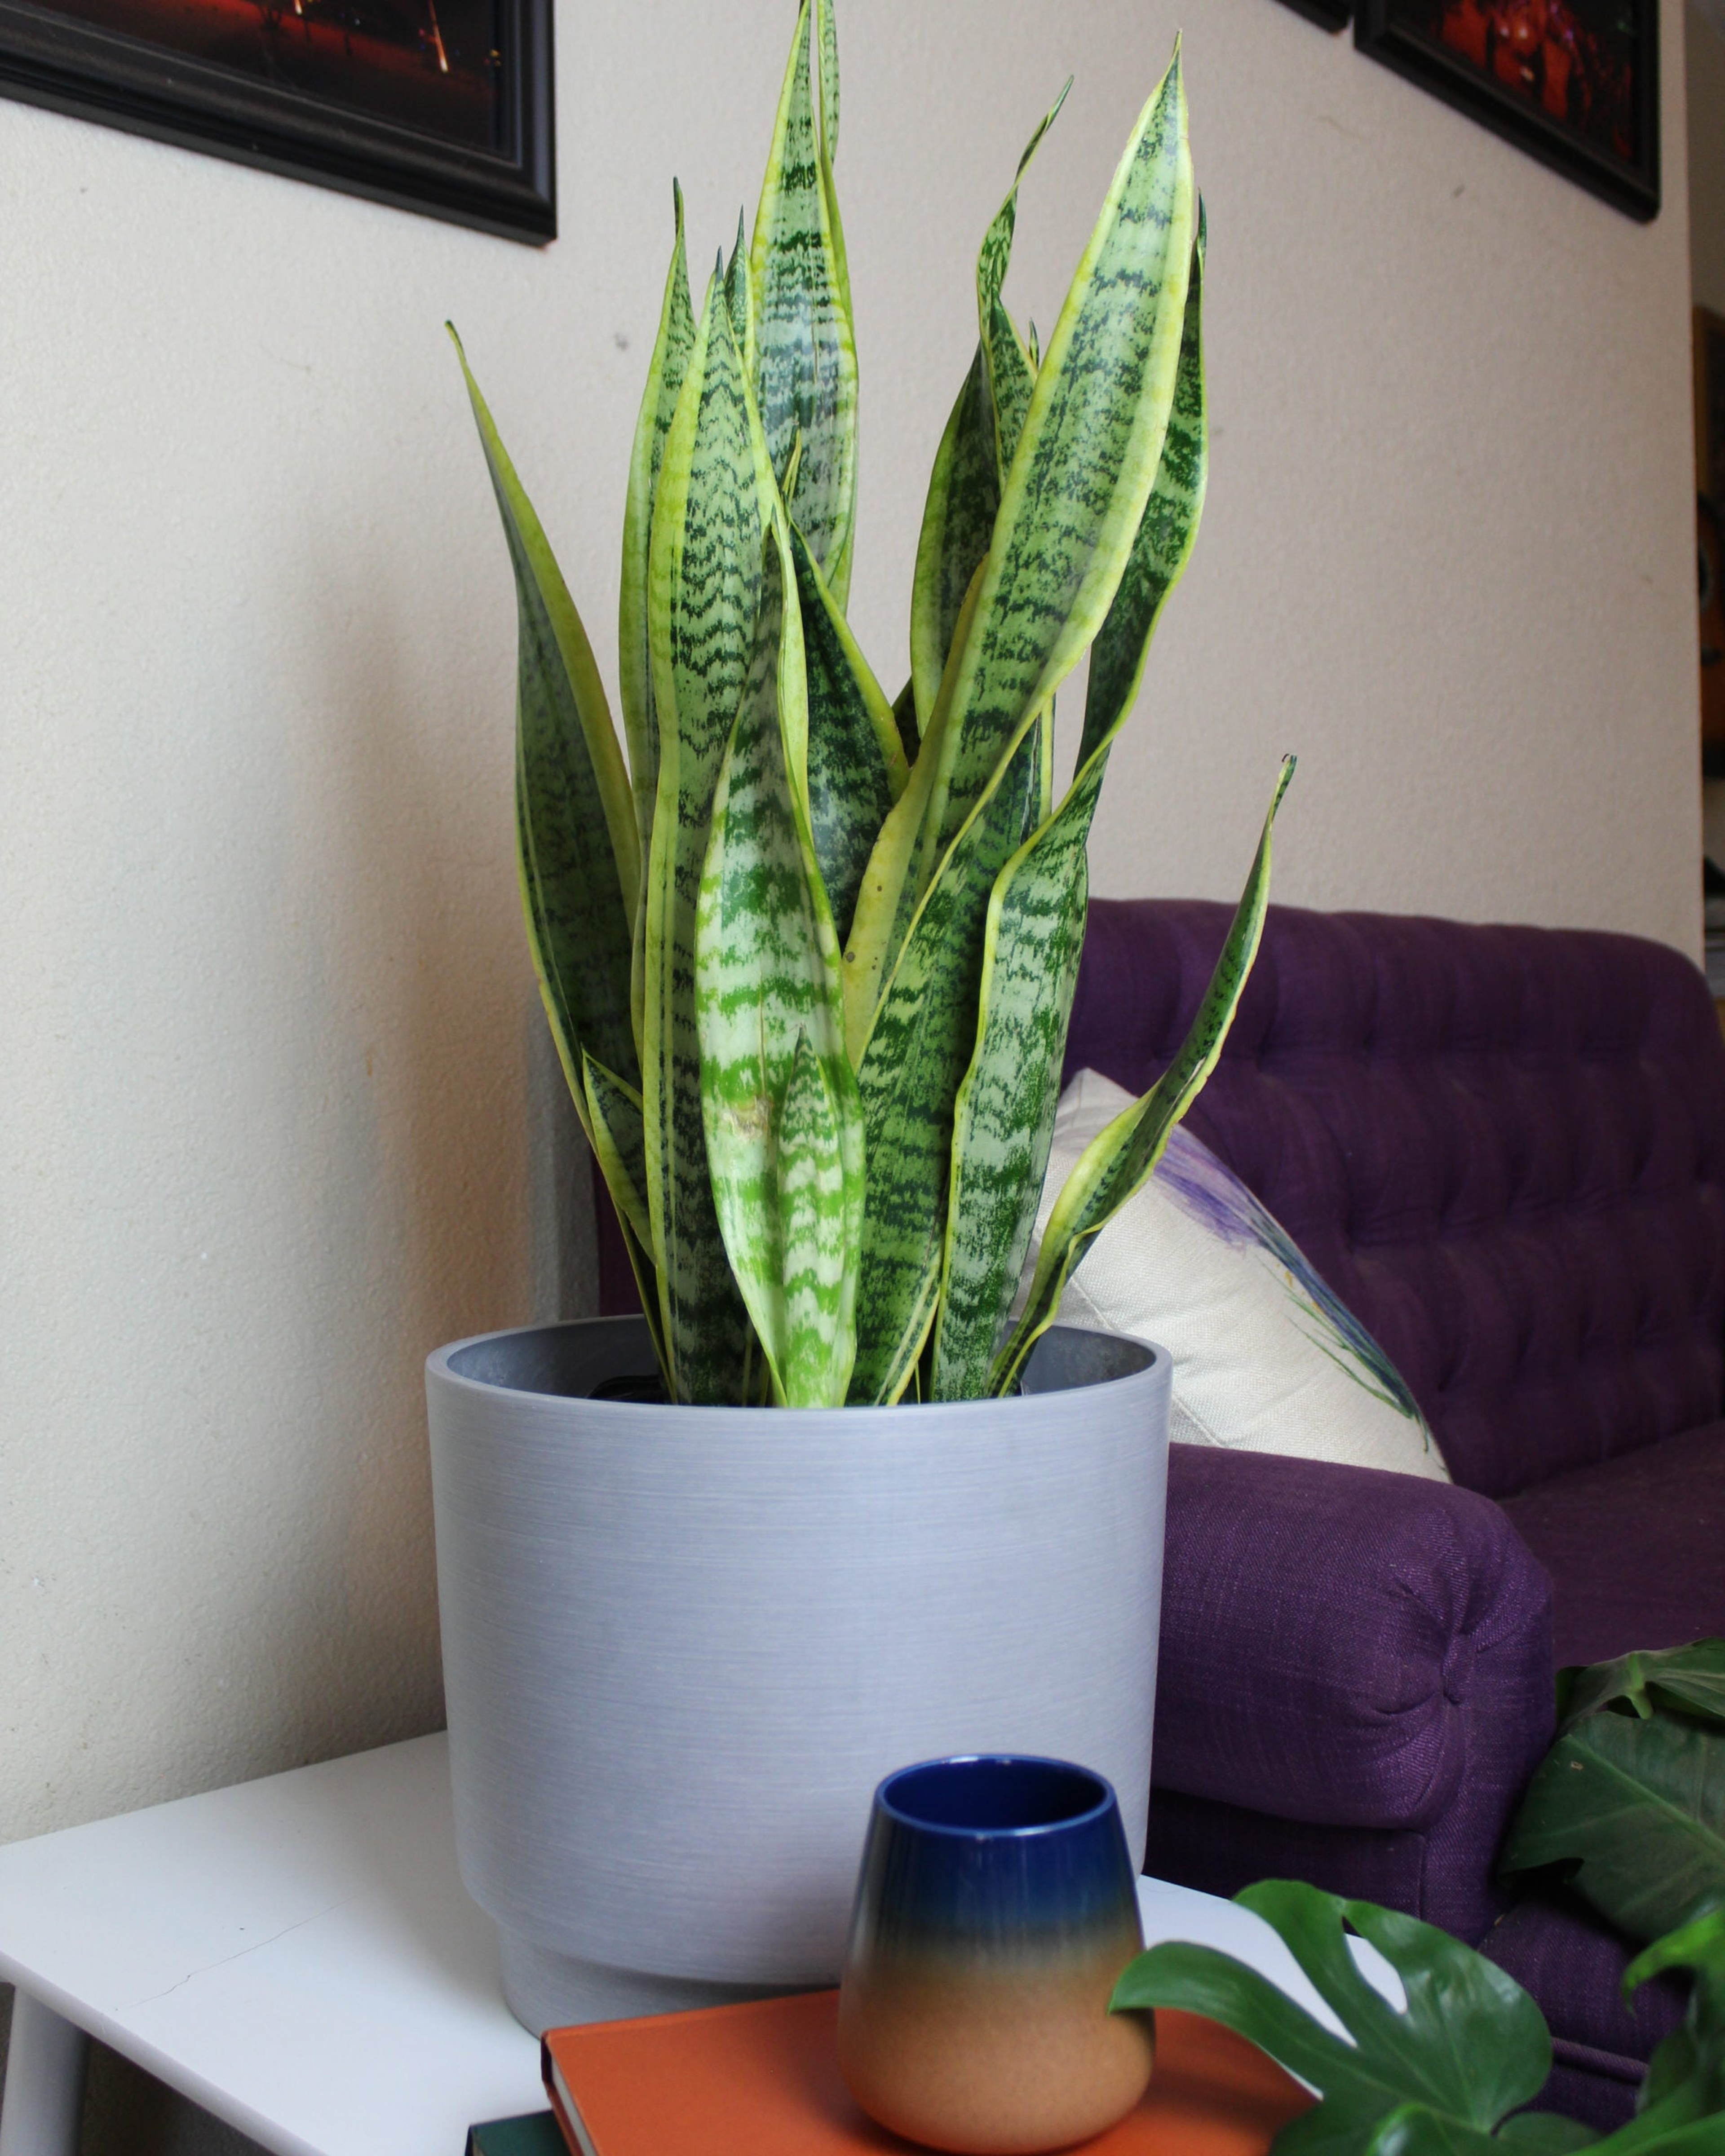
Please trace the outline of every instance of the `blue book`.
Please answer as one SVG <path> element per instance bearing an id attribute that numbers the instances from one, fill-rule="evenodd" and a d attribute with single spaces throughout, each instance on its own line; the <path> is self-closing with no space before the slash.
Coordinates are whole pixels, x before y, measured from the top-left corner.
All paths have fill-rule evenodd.
<path id="1" fill-rule="evenodd" d="M 470 2130 L 465 2156 L 567 2156 L 567 2147 L 552 2111 L 547 2111 L 475 2124 Z"/>

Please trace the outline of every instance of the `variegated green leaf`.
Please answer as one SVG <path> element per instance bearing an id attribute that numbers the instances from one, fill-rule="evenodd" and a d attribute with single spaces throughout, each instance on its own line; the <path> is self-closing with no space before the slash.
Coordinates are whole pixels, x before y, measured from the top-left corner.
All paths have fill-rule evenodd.
<path id="1" fill-rule="evenodd" d="M 1049 1156 L 1068 1023 L 1085 932 L 1089 887 L 1086 844 L 1106 762 L 1106 749 L 1075 782 L 1057 814 L 1040 828 L 1002 870 L 989 900 L 974 1052 L 956 1097 L 932 1394 L 937 1400 L 984 1398 L 1000 1328 L 1024 1265 Z"/>
<path id="2" fill-rule="evenodd" d="M 915 870 L 923 887 L 992 778 L 1096 634 L 1112 602 L 1158 470 L 1178 357 L 1195 212 L 1178 50 L 1139 121 L 1067 296 L 1040 370 L 1004 493 L 971 631 L 965 643 Z"/>
<path id="3" fill-rule="evenodd" d="M 545 1008 L 578 1110 L 584 1109 L 578 1059 L 585 1049 L 626 1072 L 637 1067 L 629 1001 L 629 947 L 639 868 L 629 783 L 591 647 L 541 525 L 511 464 L 451 326 L 496 498 L 516 579 L 518 608 L 516 788 L 518 867 L 531 948 Z"/>
<path id="4" fill-rule="evenodd" d="M 689 292 L 680 187 L 674 182 L 675 245 L 661 307 L 661 316 L 633 444 L 625 506 L 619 612 L 619 687 L 639 844 L 641 870 L 644 875 L 650 844 L 657 784 L 659 747 L 647 617 L 647 596 L 652 508 L 665 445 L 686 370 L 696 327 Z M 634 907 L 631 969 L 631 1014 L 638 1050 L 644 1025 L 645 906 L 644 885 Z"/>
<path id="5" fill-rule="evenodd" d="M 974 812 L 917 911 L 870 1027 L 858 1070 L 869 1164 L 858 1294 L 858 1350 L 850 1397 L 888 1402 L 901 1397 L 929 1331 L 939 1285 L 955 1098 L 974 1045 L 985 923 L 993 880 L 1036 821 L 1044 785 L 1044 761 L 1037 741 L 1027 738 Z"/>
<path id="6" fill-rule="evenodd" d="M 814 0 L 814 36 L 819 60 L 819 139 L 821 176 L 830 233 L 838 290 L 845 317 L 854 327 L 855 321 L 846 247 L 834 172 L 839 140 L 839 80 L 834 0 Z M 845 584 L 848 590 L 849 549 L 854 540 L 854 520 L 847 545 Z"/>
<path id="7" fill-rule="evenodd" d="M 648 615 L 660 747 L 658 793 L 648 874 L 642 1069 L 647 1206 L 660 1285 L 670 1391 L 676 1400 L 732 1404 L 742 1398 L 751 1328 L 718 1229 L 702 1122 L 696 993 L 696 911 L 715 788 L 749 669 L 760 590 L 762 538 L 756 452 L 741 358 L 717 274 L 711 281 L 664 455 L 653 515 Z"/>
<path id="8" fill-rule="evenodd" d="M 804 1033 L 800 1032 L 778 1121 L 775 1163 L 785 1322 L 781 1378 L 784 1404 L 794 1407 L 842 1406 L 855 1354 L 855 1221 L 848 1198 L 840 1116 L 822 1064 Z"/>
<path id="9" fill-rule="evenodd" d="M 1022 155 L 1012 187 L 984 238 L 978 262 L 977 285 L 980 348 L 984 357 L 995 439 L 997 475 L 1003 487 L 1028 414 L 1038 368 L 1012 321 L 1001 297 L 1010 259 L 1019 185 L 1041 142 L 1056 117 L 1072 85 L 1070 77 L 1037 128 Z"/>
<path id="10" fill-rule="evenodd" d="M 926 499 L 915 566 L 911 629 L 911 686 L 919 731 L 927 731 L 963 603 L 989 547 L 999 501 L 993 425 L 983 354 L 979 345 L 942 437 Z"/>
<path id="11" fill-rule="evenodd" d="M 912 600 L 911 660 L 919 722 L 927 724 L 964 597 L 988 550 L 1004 479 L 1028 410 L 1036 370 L 1018 338 L 999 297 L 1010 259 L 1019 185 L 1070 86 L 1070 80 L 1023 153 L 1012 187 L 984 238 L 977 267 L 979 345 L 942 437 L 927 492 L 917 552 Z"/>
<path id="12" fill-rule="evenodd" d="M 752 666 L 718 784 L 698 907 L 696 973 L 701 1102 L 714 1200 L 730 1261 L 770 1366 L 775 1397 L 786 1400 L 810 1381 L 810 1343 L 793 1336 L 809 1318 L 814 1274 L 792 1281 L 776 1155 L 782 1113 L 800 1043 L 821 1066 L 834 1138 L 831 1161 L 798 1179 L 797 1206 L 825 1205 L 833 1217 L 817 1228 L 799 1211 L 799 1224 L 821 1244 L 821 1278 L 834 1249 L 839 1261 L 827 1296 L 827 1356 L 848 1379 L 854 1348 L 855 1263 L 862 1200 L 862 1122 L 843 1042 L 838 942 L 814 862 L 813 841 L 795 776 L 807 731 L 804 651 L 788 530 L 780 514 L 768 541 Z M 813 1103 L 799 1102 L 798 1144 L 814 1143 Z"/>
<path id="13" fill-rule="evenodd" d="M 1160 1160 L 1170 1132 L 1196 1097 L 1219 1056 L 1256 952 L 1268 902 L 1272 828 L 1277 810 L 1294 772 L 1294 758 L 1285 758 L 1250 877 L 1204 998 L 1183 1044 L 1158 1081 L 1091 1142 L 1064 1185 L 1047 1225 L 1025 1309 L 993 1368 L 991 1389 L 999 1395 L 1014 1389 L 1031 1348 L 1055 1317 L 1065 1282 L 1104 1225 L 1147 1182 Z"/>
<path id="14" fill-rule="evenodd" d="M 781 95 L 769 163 L 756 219 L 750 255 L 752 368 L 757 403 L 773 472 L 783 475 L 798 432 L 803 446 L 795 490 L 787 501 L 842 607 L 846 595 L 855 507 L 857 371 L 855 343 L 816 131 L 809 75 L 810 0 L 803 0 Z"/>
<path id="15" fill-rule="evenodd" d="M 1189 556 L 1202 508 L 1207 470 L 1207 438 L 1202 352 L 1201 212 L 1174 396 L 1158 472 L 1122 582 L 1092 655 L 1081 767 L 1062 806 L 1004 870 L 990 899 L 975 1054 L 957 1100 L 940 1306 L 934 1344 L 934 1398 L 976 1398 L 986 1393 L 994 1349 L 1024 1265 L 1045 1171 L 1087 905 L 1086 843 L 1112 741 L 1131 710 L 1157 620 Z"/>
<path id="16" fill-rule="evenodd" d="M 750 320 L 751 301 L 748 257 L 742 213 L 740 209 L 737 236 L 724 274 L 724 294 L 731 314 L 734 335 L 740 351 L 747 351 L 751 333 Z"/>
<path id="17" fill-rule="evenodd" d="M 891 961 L 901 943 L 914 909 L 916 892 L 909 871 L 927 814 L 938 759 L 937 747 L 951 706 L 951 690 L 983 576 L 980 566 L 962 607 L 942 681 L 907 785 L 881 828 L 866 865 L 845 953 L 845 1036 L 854 1066 L 859 1067 Z"/>
<path id="18" fill-rule="evenodd" d="M 641 849 L 644 858 L 650 840 L 657 779 L 658 752 L 647 623 L 647 593 L 652 508 L 663 453 L 697 331 L 688 286 L 681 189 L 674 184 L 675 244 L 663 298 L 660 323 L 635 430 L 625 506 L 619 601 L 619 689 Z"/>
<path id="19" fill-rule="evenodd" d="M 640 1094 L 588 1054 L 583 1057 L 583 1074 L 594 1152 L 620 1219 L 626 1221 L 644 1248 L 650 1246 L 651 1233 L 645 1199 L 644 1132 Z"/>
<path id="20" fill-rule="evenodd" d="M 907 783 L 908 771 L 891 707 L 856 644 L 799 531 L 793 524 L 790 535 L 807 659 L 808 702 L 808 794 L 815 852 L 839 938 L 848 936 L 861 877 L 881 824 Z"/>
<path id="21" fill-rule="evenodd" d="M 820 124 L 822 146 L 829 164 L 836 161 L 839 128 L 839 73 L 834 0 L 815 0 L 815 38 L 818 54 L 820 98 Z"/>
<path id="22" fill-rule="evenodd" d="M 1208 434 L 1201 328 L 1205 218 L 1200 200 L 1176 382 L 1158 475 L 1112 605 L 1091 653 L 1084 723 L 1078 758 L 1081 770 L 1102 742 L 1112 737 L 1137 697 L 1154 630 L 1168 598 L 1184 571 L 1200 519 L 1208 478 Z"/>

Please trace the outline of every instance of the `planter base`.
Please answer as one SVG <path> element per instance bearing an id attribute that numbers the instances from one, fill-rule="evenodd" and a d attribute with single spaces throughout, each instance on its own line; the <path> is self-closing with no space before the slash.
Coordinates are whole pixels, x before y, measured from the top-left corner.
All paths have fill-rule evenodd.
<path id="1" fill-rule="evenodd" d="M 552 2028 L 738 2003 L 780 1994 L 799 1987 L 729 1984 L 656 1975 L 557 1953 L 500 1925 L 502 1985 L 506 2000 L 516 2019 L 536 2038 Z"/>

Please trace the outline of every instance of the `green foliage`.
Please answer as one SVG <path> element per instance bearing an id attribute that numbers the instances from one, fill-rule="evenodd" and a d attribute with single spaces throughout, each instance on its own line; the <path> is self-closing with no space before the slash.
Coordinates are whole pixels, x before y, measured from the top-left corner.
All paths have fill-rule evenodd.
<path id="1" fill-rule="evenodd" d="M 1240 2033 L 1318 2092 L 1317 2103 L 1281 2130 L 1276 2156 L 1364 2156 L 1381 2124 L 1406 2104 L 1420 2104 L 1450 2128 L 1488 2137 L 1506 2117 L 1538 2095 L 1551 2067 L 1550 2037 L 1536 2004 L 1509 1976 L 1440 1929 L 1370 1903 L 1345 1900 L 1298 1881 L 1266 1881 L 1242 1891 L 1237 1901 L 1271 1922 L 1348 2034 L 1337 2036 L 1258 1973 L 1214 1948 L 1172 1942 L 1154 1947 L 1128 1966 L 1112 1994 L 1114 2009 L 1169 2006 L 1203 2015 Z M 1344 1922 L 1379 1950 L 1402 1979 L 1407 2006 L 1399 2013 L 1360 1974 L 1347 1942 Z"/>
<path id="2" fill-rule="evenodd" d="M 1512 1874 L 1554 1865 L 1567 1866 L 1574 1886 L 1609 1920 L 1643 1941 L 1670 1933 L 1709 1897 L 1725 1899 L 1725 1640 L 1708 1640 L 1666 1652 L 1635 1654 L 1606 1664 L 1563 1672 L 1558 1683 L 1563 1729 L 1526 1794 L 1506 1844 L 1502 1869 Z"/>
<path id="3" fill-rule="evenodd" d="M 809 1406 L 1007 1391 L 1095 1234 L 1144 1178 L 1219 1054 L 1253 955 L 1267 896 L 1269 826 L 1198 1024 L 1172 1070 L 1063 1195 L 1030 1311 L 1002 1345 L 1041 1185 L 1086 911 L 1086 844 L 1113 742 L 1131 712 L 1158 620 L 1194 542 L 1208 469 L 1201 319 L 1204 244 L 1178 50 L 1135 126 L 1044 354 L 1003 299 L 1022 181 L 1061 102 L 1040 121 L 978 251 L 976 345 L 930 479 L 911 593 L 910 680 L 891 704 L 845 618 L 856 538 L 858 372 L 849 266 L 834 174 L 840 95 L 833 0 L 802 0 L 756 215 L 693 307 L 680 190 L 660 316 L 629 462 L 618 618 L 626 771 L 587 636 L 476 388 L 469 385 L 516 578 L 520 618 L 516 797 L 523 906 L 546 1006 L 579 1114 L 615 1201 L 672 1399 Z M 1077 770 L 1063 800 L 1052 794 L 1055 691 L 1094 646 Z"/>
<path id="4" fill-rule="evenodd" d="M 1202 2015 L 1241 2034 L 1314 2090 L 1318 2102 L 1279 2133 L 1272 2156 L 1562 2156 L 1586 2147 L 1599 2156 L 1719 2156 L 1725 2148 L 1725 1905 L 1712 1909 L 1651 1947 L 1626 1972 L 1626 1994 L 1666 1968 L 1690 1969 L 1696 1979 L 1684 2025 L 1656 2051 L 1635 2120 L 1604 2138 L 1568 2118 L 1517 2109 L 1538 2094 L 1551 2066 L 1550 2035 L 1535 2002 L 1503 1971 L 1441 1930 L 1369 1903 L 1343 1900 L 1300 1882 L 1265 1881 L 1235 1897 L 1272 1925 L 1347 2033 L 1339 2038 L 1254 1970 L 1209 1947 L 1167 1942 L 1139 1956 L 1121 1976 L 1111 2003 L 1116 2010 L 1168 2005 Z M 1378 1949 L 1402 1979 L 1406 2008 L 1398 2012 L 1361 1976 L 1346 1943 L 1344 1923 Z"/>

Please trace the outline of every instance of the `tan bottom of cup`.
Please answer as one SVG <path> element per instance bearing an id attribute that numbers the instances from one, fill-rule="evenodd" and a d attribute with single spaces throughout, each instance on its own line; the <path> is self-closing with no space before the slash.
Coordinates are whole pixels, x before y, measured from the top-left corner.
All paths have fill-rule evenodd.
<path id="1" fill-rule="evenodd" d="M 1050 1973 L 984 1973 L 968 1968 L 898 1969 L 868 1979 L 847 1975 L 839 2012 L 839 2061 L 850 2092 L 870 2117 L 906 2138 L 963 2156 L 1033 2156 L 1086 2141 L 1118 2121 L 1137 2102 L 1148 2086 L 1154 2062 L 1154 2017 L 1147 2012 L 1110 2015 L 1106 2008 L 1122 1962 L 1117 1954 L 1103 1964 Z"/>

